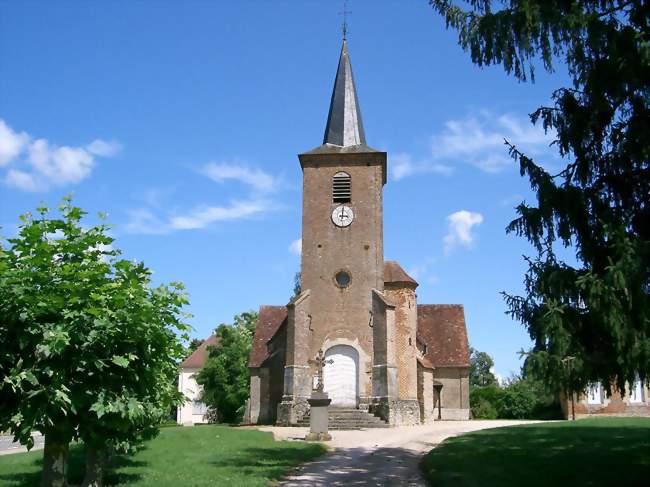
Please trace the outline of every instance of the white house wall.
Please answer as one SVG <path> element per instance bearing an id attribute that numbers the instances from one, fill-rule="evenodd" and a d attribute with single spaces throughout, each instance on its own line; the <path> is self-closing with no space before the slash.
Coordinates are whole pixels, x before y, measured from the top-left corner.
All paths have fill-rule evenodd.
<path id="1" fill-rule="evenodd" d="M 189 426 L 196 424 L 207 422 L 204 414 L 195 414 L 199 405 L 194 406 L 199 400 L 202 390 L 201 386 L 197 384 L 194 376 L 201 369 L 195 369 L 183 368 L 179 377 L 178 386 L 178 390 L 183 394 L 186 399 L 185 403 L 177 409 L 177 423 L 182 425 Z"/>

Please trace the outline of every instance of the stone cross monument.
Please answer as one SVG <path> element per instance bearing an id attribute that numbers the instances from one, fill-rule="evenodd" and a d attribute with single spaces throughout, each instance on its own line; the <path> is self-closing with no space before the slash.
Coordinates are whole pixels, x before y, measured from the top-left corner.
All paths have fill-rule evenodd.
<path id="1" fill-rule="evenodd" d="M 315 360 L 310 360 L 309 362 L 316 365 L 317 369 L 317 386 L 312 392 L 311 396 L 308 400 L 310 407 L 310 431 L 305 438 L 308 441 L 327 441 L 331 440 L 331 436 L 328 432 L 328 407 L 331 401 L 328 396 L 324 391 L 323 374 L 323 369 L 325 365 L 333 363 L 333 361 L 325 359 L 321 348 Z"/>

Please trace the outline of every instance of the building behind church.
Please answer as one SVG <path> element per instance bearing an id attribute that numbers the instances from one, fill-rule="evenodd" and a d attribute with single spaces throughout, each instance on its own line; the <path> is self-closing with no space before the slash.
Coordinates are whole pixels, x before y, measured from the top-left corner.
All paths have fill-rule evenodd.
<path id="1" fill-rule="evenodd" d="M 251 387 L 247 421 L 254 423 L 298 424 L 308 413 L 307 399 L 315 386 L 316 368 L 313 362 L 321 349 L 328 361 L 323 370 L 324 389 L 332 400 L 331 407 L 362 410 L 379 417 L 390 425 L 426 423 L 438 419 L 469 419 L 469 348 L 462 305 L 441 304 L 437 305 L 417 304 L 417 282 L 404 271 L 396 261 L 385 261 L 383 250 L 383 188 L 387 181 L 387 153 L 370 148 L 366 142 L 359 103 L 346 44 L 344 39 L 331 100 L 323 144 L 298 156 L 303 174 L 301 293 L 285 306 L 261 306 L 250 359 Z"/>
<path id="2" fill-rule="evenodd" d="M 185 403 L 177 408 L 177 423 L 182 425 L 191 426 L 195 424 L 202 424 L 208 422 L 207 414 L 209 410 L 201 400 L 202 388 L 196 381 L 196 375 L 203 367 L 209 355 L 208 347 L 217 345 L 219 341 L 218 337 L 212 335 L 207 339 L 182 362 L 180 368 L 181 368 L 178 380 L 178 390 L 182 393 L 185 398 Z"/>

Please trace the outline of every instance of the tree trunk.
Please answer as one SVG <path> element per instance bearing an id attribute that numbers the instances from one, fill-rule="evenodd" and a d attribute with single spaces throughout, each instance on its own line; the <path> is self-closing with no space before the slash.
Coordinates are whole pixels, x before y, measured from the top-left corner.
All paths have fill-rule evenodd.
<path id="1" fill-rule="evenodd" d="M 104 449 L 100 449 L 88 444 L 86 446 L 86 466 L 85 477 L 80 487 L 103 487 L 104 483 L 104 478 L 103 478 L 107 457 L 107 453 Z"/>
<path id="2" fill-rule="evenodd" d="M 67 487 L 67 469 L 69 442 L 60 436 L 53 433 L 45 433 L 45 441 L 43 459 L 42 487 Z"/>

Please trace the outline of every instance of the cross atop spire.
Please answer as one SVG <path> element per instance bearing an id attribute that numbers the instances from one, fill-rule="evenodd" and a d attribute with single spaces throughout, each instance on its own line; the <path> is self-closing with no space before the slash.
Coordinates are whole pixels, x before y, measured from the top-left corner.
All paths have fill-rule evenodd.
<path id="1" fill-rule="evenodd" d="M 323 143 L 344 147 L 362 145 L 366 145 L 364 129 L 349 56 L 345 38 L 344 38 L 334 85 Z M 344 22 L 344 37 L 346 32 L 346 23 Z"/>
<path id="2" fill-rule="evenodd" d="M 347 27 L 347 14 L 352 13 L 351 11 L 347 10 L 347 0 L 344 0 L 343 5 L 343 10 L 338 14 L 343 16 L 342 31 L 343 37 L 343 41 L 346 41 L 348 28 Z"/>

